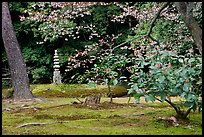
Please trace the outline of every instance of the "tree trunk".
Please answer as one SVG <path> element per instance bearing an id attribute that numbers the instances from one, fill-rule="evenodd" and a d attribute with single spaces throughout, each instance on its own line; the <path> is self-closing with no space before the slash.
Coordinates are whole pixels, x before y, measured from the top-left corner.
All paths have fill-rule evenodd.
<path id="1" fill-rule="evenodd" d="M 198 47 L 200 53 L 202 54 L 202 29 L 201 29 L 196 21 L 193 16 L 193 2 L 175 2 L 175 4 L 182 17 L 182 19 L 183 19 L 191 34 L 197 47 Z"/>
<path id="2" fill-rule="evenodd" d="M 108 79 L 108 88 L 110 96 L 110 103 L 114 102 L 113 101 L 112 97 L 113 99 L 113 95 L 111 94 L 113 94 L 111 89 L 110 88 L 110 79 Z"/>
<path id="3" fill-rule="evenodd" d="M 20 49 L 12 24 L 10 12 L 8 6 L 8 2 L 2 2 L 2 36 L 7 56 L 10 69 L 11 73 L 12 85 L 14 88 L 14 95 L 13 95 L 15 100 L 18 99 L 32 99 L 33 97 L 32 93 L 31 93 L 29 85 L 29 81 L 28 76 L 26 70 L 26 65 L 24 62 Z"/>

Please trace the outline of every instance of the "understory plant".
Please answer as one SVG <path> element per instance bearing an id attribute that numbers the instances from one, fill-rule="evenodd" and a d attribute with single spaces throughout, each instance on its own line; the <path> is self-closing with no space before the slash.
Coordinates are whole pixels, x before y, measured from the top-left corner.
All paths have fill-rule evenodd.
<path id="1" fill-rule="evenodd" d="M 112 103 L 112 99 L 113 95 L 111 88 L 111 85 L 116 85 L 121 81 L 126 79 L 126 77 L 124 76 L 122 76 L 121 69 L 123 66 L 124 68 L 127 62 L 127 58 L 121 55 L 115 55 L 111 53 L 106 56 L 100 59 L 98 64 L 94 64 L 94 66 L 91 70 L 86 72 L 86 74 L 91 74 L 92 77 L 89 80 L 89 85 L 95 85 L 92 83 L 104 84 L 108 86 L 108 94 L 110 97 L 110 103 Z"/>
<path id="2" fill-rule="evenodd" d="M 167 102 L 176 112 L 176 117 L 179 118 L 186 119 L 189 114 L 191 110 L 196 111 L 197 109 L 202 112 L 202 100 L 199 99 L 202 93 L 201 90 L 202 87 L 201 74 L 202 59 L 200 55 L 193 56 L 189 57 L 185 57 L 184 55 L 178 55 L 174 52 L 165 50 L 161 51 L 154 50 L 150 52 L 150 56 L 146 58 L 140 57 L 137 61 L 138 63 L 132 67 L 132 71 L 131 82 L 129 83 L 131 86 L 128 93 L 130 97 L 134 97 L 136 103 L 139 103 L 140 97 L 144 96 L 147 103 L 149 101 L 155 102 L 153 101 L 157 100 L 163 102 Z M 180 97 L 180 101 L 176 102 L 171 101 L 170 97 Z M 145 72 L 140 69 L 149 66 L 149 72 Z"/>

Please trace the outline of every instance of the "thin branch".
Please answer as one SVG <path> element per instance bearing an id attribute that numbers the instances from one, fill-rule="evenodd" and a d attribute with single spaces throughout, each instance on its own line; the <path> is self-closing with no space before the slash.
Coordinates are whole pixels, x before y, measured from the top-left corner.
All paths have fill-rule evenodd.
<path id="1" fill-rule="evenodd" d="M 166 99 L 164 100 L 171 105 L 175 110 L 177 113 L 178 115 L 179 111 L 178 109 L 175 105 L 175 104 L 170 101 Z"/>
<path id="2" fill-rule="evenodd" d="M 148 30 L 147 36 L 149 36 L 152 31 L 152 30 L 154 26 L 154 24 L 156 20 L 159 16 L 162 10 L 169 5 L 170 2 L 166 2 L 158 11 L 155 15 L 150 25 L 149 32 Z"/>
<path id="3" fill-rule="evenodd" d="M 147 36 L 149 37 L 154 41 L 156 41 L 156 44 L 159 44 L 158 40 L 157 40 L 150 35 L 154 26 L 155 26 L 156 19 L 158 18 L 162 10 L 169 5 L 170 2 L 166 2 L 158 11 L 155 15 L 150 25 L 149 32 L 148 30 Z"/>
<path id="4" fill-rule="evenodd" d="M 184 118 L 186 118 L 190 112 L 193 107 L 190 107 L 186 112 L 184 115 Z"/>
<path id="5" fill-rule="evenodd" d="M 159 41 L 154 38 L 149 34 L 150 35 L 147 35 L 151 40 L 157 42 L 153 45 L 159 45 Z"/>
<path id="6" fill-rule="evenodd" d="M 154 38 L 150 35 L 155 24 L 154 24 L 156 20 L 160 14 L 163 9 L 168 6 L 170 2 L 166 2 L 158 11 L 155 15 L 150 25 L 149 31 L 146 33 L 148 34 L 137 36 L 131 39 L 120 44 L 116 46 L 110 51 L 111 53 L 117 48 L 127 43 L 136 39 L 141 36 L 147 36 L 151 38 L 151 39 L 157 43 L 154 45 L 157 45 L 159 44 L 159 41 Z"/>
<path id="7" fill-rule="evenodd" d="M 80 98 L 75 97 L 79 102 L 83 103 L 84 102 L 79 99 Z"/>
<path id="8" fill-rule="evenodd" d="M 155 97 L 155 99 L 161 102 L 163 101 Z"/>
<path id="9" fill-rule="evenodd" d="M 2 78 L 2 80 L 11 80 L 11 78 Z"/>
<path id="10" fill-rule="evenodd" d="M 112 53 L 113 51 L 114 50 L 119 47 L 125 44 L 138 38 L 139 37 L 143 36 L 141 35 L 139 36 L 137 36 L 131 39 L 120 44 L 116 46 L 112 49 L 111 50 L 110 52 Z M 144 36 L 145 36 L 145 35 L 144 34 Z"/>
<path id="11" fill-rule="evenodd" d="M 178 110 L 174 103 L 173 103 L 169 100 L 165 99 L 165 101 L 171 105 L 176 111 L 177 113 L 178 111 Z M 163 101 L 155 97 L 155 99 L 161 102 Z"/>
<path id="12" fill-rule="evenodd" d="M 10 76 L 12 74 L 8 73 L 4 73 L 6 74 L 2 74 L 2 77 Z"/>

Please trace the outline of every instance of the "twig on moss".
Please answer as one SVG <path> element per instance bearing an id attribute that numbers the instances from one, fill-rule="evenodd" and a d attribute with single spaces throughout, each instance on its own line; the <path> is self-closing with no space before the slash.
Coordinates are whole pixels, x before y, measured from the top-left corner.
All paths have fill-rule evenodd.
<path id="1" fill-rule="evenodd" d="M 76 97 L 75 97 L 79 102 L 83 103 L 83 101 L 82 101 Z"/>
<path id="2" fill-rule="evenodd" d="M 36 122 L 32 122 L 30 123 L 26 123 L 18 126 L 15 128 L 19 128 L 31 125 L 39 125 L 52 124 L 57 123 L 55 122 L 50 122 L 44 123 Z"/>
<path id="3" fill-rule="evenodd" d="M 42 125 L 51 124 L 62 123 L 66 123 L 70 121 L 56 121 L 54 122 L 50 122 L 44 123 L 46 122 L 42 123 L 40 122 L 36 122 L 26 123 L 18 126 L 15 128 L 19 128 L 31 125 Z"/>

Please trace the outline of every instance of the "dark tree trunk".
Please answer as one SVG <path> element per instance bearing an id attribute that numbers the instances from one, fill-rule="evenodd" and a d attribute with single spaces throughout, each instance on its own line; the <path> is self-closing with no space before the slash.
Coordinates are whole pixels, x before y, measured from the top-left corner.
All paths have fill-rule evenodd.
<path id="1" fill-rule="evenodd" d="M 12 85 L 14 88 L 14 99 L 32 99 L 33 97 L 32 93 L 31 93 L 29 85 L 29 81 L 28 76 L 26 70 L 26 65 L 24 62 L 20 49 L 12 24 L 10 12 L 8 6 L 8 2 L 2 2 L 2 36 L 7 56 L 10 69 L 11 73 Z"/>
<path id="2" fill-rule="evenodd" d="M 114 102 L 113 101 L 113 100 L 112 97 L 113 99 L 113 94 L 110 88 L 110 79 L 108 79 L 108 88 L 110 96 L 110 103 Z"/>
<path id="3" fill-rule="evenodd" d="M 175 4 L 182 17 L 182 19 L 183 19 L 191 34 L 197 47 L 198 47 L 200 53 L 202 54 L 202 29 L 201 29 L 196 21 L 193 16 L 193 2 L 175 2 Z"/>

